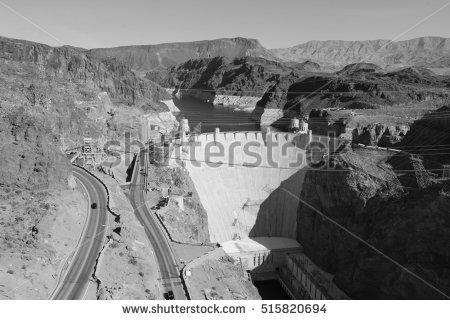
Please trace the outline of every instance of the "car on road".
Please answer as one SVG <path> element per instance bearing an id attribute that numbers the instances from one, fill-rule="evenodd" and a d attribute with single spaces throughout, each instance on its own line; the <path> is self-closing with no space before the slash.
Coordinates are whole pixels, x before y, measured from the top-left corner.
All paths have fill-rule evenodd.
<path id="1" fill-rule="evenodd" d="M 91 209 L 96 209 L 97 207 L 97 203 L 92 203 L 91 205 Z"/>
<path id="2" fill-rule="evenodd" d="M 172 290 L 169 291 L 165 293 L 164 294 L 164 298 L 167 300 L 174 300 L 174 294 Z"/>

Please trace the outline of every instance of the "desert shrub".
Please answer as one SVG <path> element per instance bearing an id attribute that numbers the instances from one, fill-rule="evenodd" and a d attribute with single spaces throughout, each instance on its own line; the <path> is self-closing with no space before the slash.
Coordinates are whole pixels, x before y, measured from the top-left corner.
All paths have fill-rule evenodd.
<path id="1" fill-rule="evenodd" d="M 110 244 L 110 248 L 116 248 L 120 245 L 115 241 L 114 241 Z"/>
<path id="2" fill-rule="evenodd" d="M 42 209 L 49 210 L 50 208 L 50 204 L 48 203 L 41 203 L 40 206 Z"/>
<path id="3" fill-rule="evenodd" d="M 137 263 L 137 259 L 134 257 L 130 257 L 129 261 L 128 262 L 133 265 L 136 265 Z"/>

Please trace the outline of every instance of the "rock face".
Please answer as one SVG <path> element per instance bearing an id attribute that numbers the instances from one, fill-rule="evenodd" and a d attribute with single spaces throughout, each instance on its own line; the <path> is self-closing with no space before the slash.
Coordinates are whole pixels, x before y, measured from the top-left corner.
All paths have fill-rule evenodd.
<path id="1" fill-rule="evenodd" d="M 449 105 L 441 107 L 437 110 L 425 115 L 420 119 L 413 123 L 409 132 L 404 138 L 398 146 L 400 148 L 406 148 L 412 152 L 423 156 L 425 160 L 436 162 L 439 164 L 435 169 L 440 168 L 442 164 L 450 165 L 450 159 L 447 148 L 450 143 L 450 119 L 448 116 L 450 112 L 450 106 Z M 438 174 L 441 175 L 441 171 L 437 171 Z"/>
<path id="2" fill-rule="evenodd" d="M 242 272 L 242 267 L 239 262 L 228 256 L 222 248 L 218 248 L 199 258 L 194 260 L 187 265 L 185 271 L 185 281 L 190 294 L 191 299 L 196 300 L 260 300 L 261 298 L 256 287 L 252 283 Z"/>
<path id="3" fill-rule="evenodd" d="M 363 76 L 368 73 L 382 73 L 383 69 L 377 65 L 372 63 L 355 63 L 347 65 L 344 68 L 337 72 L 335 73 L 339 75 L 356 76 L 361 74 Z"/>
<path id="4" fill-rule="evenodd" d="M 408 67 L 392 72 L 386 74 L 386 76 L 399 83 L 408 85 L 411 84 L 426 86 L 441 87 L 450 87 L 450 77 L 444 76 L 438 76 L 434 73 L 428 69 L 420 67 Z"/>
<path id="5" fill-rule="evenodd" d="M 286 130 L 291 116 L 306 116 L 314 109 L 375 109 L 395 107 L 403 105 L 409 105 L 430 100 L 442 100 L 450 98 L 446 89 L 449 77 L 433 75 L 431 72 L 427 73 L 415 72 L 410 78 L 404 75 L 413 73 L 408 69 L 390 73 L 379 73 L 376 66 L 365 64 L 347 67 L 340 71 L 339 75 L 319 73 L 311 74 L 290 74 L 282 77 L 269 88 L 262 97 L 256 106 L 266 109 L 278 109 L 283 111 L 283 116 L 287 119 L 279 118 L 280 129 Z"/>
<path id="6" fill-rule="evenodd" d="M 390 147 L 400 142 L 402 138 L 406 135 L 409 129 L 409 126 L 390 126 L 379 123 L 377 124 L 370 124 L 366 126 L 357 126 L 353 131 L 353 142 L 371 146 Z"/>
<path id="7" fill-rule="evenodd" d="M 404 192 L 391 168 L 386 162 L 391 155 L 384 152 L 373 150 L 356 149 L 345 151 L 330 162 L 335 172 L 311 169 L 307 172 L 300 197 L 302 201 L 298 209 L 298 224 L 297 240 L 304 246 L 305 252 L 320 267 L 335 275 L 334 282 L 352 298 L 359 299 L 442 299 L 444 296 L 387 259 L 385 254 L 439 290 L 448 294 L 450 289 L 449 273 L 449 254 L 444 243 L 450 236 L 449 219 L 450 198 L 448 194 L 448 186 L 434 185 L 424 189 L 418 189 Z M 367 243 L 376 248 L 378 252 L 369 247 Z"/>
<path id="8" fill-rule="evenodd" d="M 431 90 L 427 90 L 420 87 L 408 87 L 398 83 L 388 76 L 377 76 L 360 79 L 349 77 L 315 76 L 307 78 L 296 83 L 289 87 L 287 94 L 287 102 L 284 108 L 289 108 L 295 104 L 300 106 L 299 108 L 313 104 L 315 107 L 330 108 L 330 107 L 352 109 L 376 109 L 383 105 L 387 105 L 404 104 L 429 99 L 438 98 L 445 95 Z M 304 101 L 299 103 L 300 99 Z"/>
<path id="9" fill-rule="evenodd" d="M 37 76 L 44 76 L 58 78 L 82 83 L 100 90 L 108 92 L 112 98 L 121 99 L 128 104 L 138 105 L 160 100 L 164 98 L 169 98 L 165 90 L 149 82 L 139 78 L 126 66 L 111 59 L 102 58 L 98 58 L 82 49 L 78 49 L 66 46 L 55 48 L 42 44 L 19 40 L 4 38 L 0 38 L 0 59 L 33 65 L 36 69 Z"/>
<path id="10" fill-rule="evenodd" d="M 91 53 L 99 56 L 115 58 L 125 63 L 133 69 L 142 72 L 153 70 L 159 68 L 165 68 L 180 64 L 192 59 L 198 59 L 220 57 L 232 58 L 255 57 L 259 57 L 271 60 L 278 60 L 275 56 L 266 49 L 255 39 L 237 38 L 223 39 L 177 43 L 169 43 L 153 45 L 131 46 L 118 47 L 116 48 L 94 49 L 90 50 Z"/>
<path id="11" fill-rule="evenodd" d="M 232 106 L 238 106 L 244 109 L 253 110 L 257 103 L 260 99 L 260 97 L 244 96 L 222 95 L 215 95 L 214 97 L 213 104 L 217 105 Z"/>
<path id="12" fill-rule="evenodd" d="M 171 98 L 164 89 L 148 80 L 137 77 L 128 67 L 113 60 L 94 57 L 82 49 L 67 47 L 54 48 L 43 44 L 0 37 L 0 102 L 1 168 L 0 183 L 33 188 L 66 183 L 70 175 L 70 164 L 60 150 L 70 148 L 79 148 L 83 137 L 104 138 L 116 137 L 124 130 L 139 132 L 139 128 L 133 126 L 140 120 L 137 114 L 168 111 L 168 107 L 158 100 Z M 129 115 L 134 114 L 136 119 L 130 119 Z"/>
<path id="13" fill-rule="evenodd" d="M 259 99 L 270 85 L 274 83 L 284 76 L 294 72 L 299 73 L 306 72 L 313 69 L 312 63 L 298 64 L 284 64 L 260 58 L 248 57 L 231 59 L 223 57 L 218 57 L 214 58 L 191 60 L 166 70 L 160 70 L 147 73 L 146 77 L 156 82 L 164 87 L 178 89 L 182 96 L 187 95 L 193 96 L 197 98 L 219 104 L 232 105 L 232 104 L 244 107 L 254 107 Z"/>
<path id="14" fill-rule="evenodd" d="M 8 115 L 6 119 L 0 120 L 0 184 L 24 188 L 34 188 L 45 189 L 59 185 L 67 185 L 71 171 L 68 159 L 60 151 L 48 135 L 44 126 L 22 109 L 12 114 Z"/>
<path id="15" fill-rule="evenodd" d="M 314 61 L 323 66 L 323 70 L 336 71 L 348 64 L 362 62 L 373 63 L 383 67 L 422 66 L 427 67 L 442 66 L 445 58 L 449 56 L 450 52 L 450 39 L 437 37 L 423 37 L 409 40 L 393 42 L 386 40 L 348 41 L 333 40 L 327 41 L 312 41 L 289 48 L 283 49 L 274 49 L 269 51 L 280 59 L 288 61 L 302 62 L 308 60 Z M 443 65 L 449 67 L 448 63 Z"/>

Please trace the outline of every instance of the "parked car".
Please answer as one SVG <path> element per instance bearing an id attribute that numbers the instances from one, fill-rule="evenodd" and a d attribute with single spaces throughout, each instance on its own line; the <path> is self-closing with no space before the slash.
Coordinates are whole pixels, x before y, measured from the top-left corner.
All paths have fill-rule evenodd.
<path id="1" fill-rule="evenodd" d="M 169 291 L 165 293 L 164 294 L 164 298 L 167 300 L 174 300 L 174 295 L 172 290 Z"/>

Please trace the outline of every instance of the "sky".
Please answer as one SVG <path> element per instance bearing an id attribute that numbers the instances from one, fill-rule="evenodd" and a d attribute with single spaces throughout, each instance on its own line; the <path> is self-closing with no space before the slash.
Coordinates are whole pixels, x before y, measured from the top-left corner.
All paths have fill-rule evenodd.
<path id="1" fill-rule="evenodd" d="M 402 40 L 425 36 L 435 36 L 450 37 L 450 0 L 444 0 L 221 0 L 20 0 L 0 0 L 0 36 L 29 40 L 54 46 L 69 45 L 85 48 L 112 47 L 126 45 L 151 44 L 236 37 L 256 38 L 267 48 L 282 48 L 292 46 L 312 40 L 364 40 L 377 39 Z M 438 12 L 444 5 L 448 5 Z"/>

